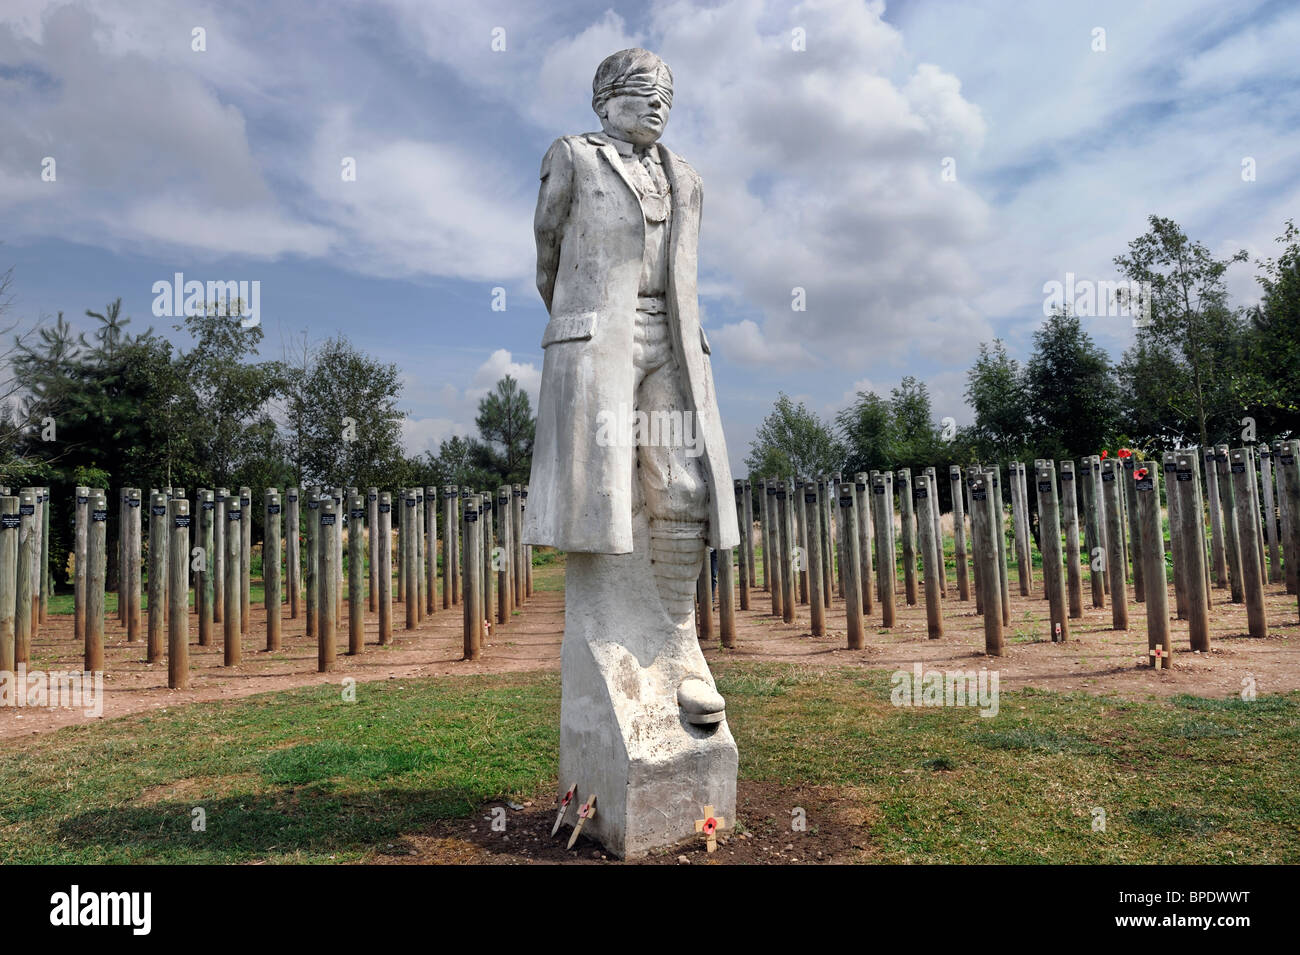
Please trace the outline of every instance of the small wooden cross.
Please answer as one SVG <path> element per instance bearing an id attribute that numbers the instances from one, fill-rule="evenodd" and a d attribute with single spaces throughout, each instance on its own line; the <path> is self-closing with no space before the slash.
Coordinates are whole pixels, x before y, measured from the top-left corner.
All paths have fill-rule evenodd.
<path id="1" fill-rule="evenodd" d="M 717 850 L 717 830 L 725 826 L 725 818 L 714 815 L 714 806 L 706 805 L 703 810 L 704 818 L 694 821 L 694 828 L 697 833 L 703 833 L 706 838 L 706 849 L 709 854 Z"/>
<path id="2" fill-rule="evenodd" d="M 574 828 L 566 849 L 572 849 L 577 840 L 585 822 L 596 814 L 596 794 L 591 794 L 585 803 L 580 806 L 578 810 L 578 820 Z"/>
<path id="3" fill-rule="evenodd" d="M 573 783 L 561 798 L 558 808 L 557 814 L 551 835 L 552 837 L 558 832 L 568 808 L 572 801 L 576 792 L 576 783 Z"/>
<path id="4" fill-rule="evenodd" d="M 1154 661 L 1153 665 L 1155 669 L 1161 669 L 1163 650 L 1161 646 L 1157 646 L 1153 649 Z"/>

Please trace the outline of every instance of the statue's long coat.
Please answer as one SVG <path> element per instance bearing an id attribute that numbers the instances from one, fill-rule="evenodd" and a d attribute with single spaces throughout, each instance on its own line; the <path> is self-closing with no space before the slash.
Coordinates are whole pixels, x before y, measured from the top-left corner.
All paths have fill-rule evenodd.
<path id="1" fill-rule="evenodd" d="M 542 338 L 544 360 L 523 541 L 577 552 L 616 554 L 632 552 L 632 485 L 636 449 L 598 441 L 600 411 L 614 416 L 634 408 L 633 332 L 645 241 L 645 221 L 637 193 L 625 171 L 622 157 L 604 134 L 592 133 L 556 139 L 544 157 L 534 226 L 537 245 L 537 284 L 551 317 Z M 709 544 L 715 548 L 729 548 L 740 542 L 734 496 L 710 364 L 708 344 L 699 321 L 697 294 L 697 256 L 702 194 L 701 179 L 687 163 L 658 144 L 663 170 L 672 188 L 668 260 L 667 308 L 675 352 L 683 375 L 686 404 L 703 447 L 702 461 L 710 495 Z"/>

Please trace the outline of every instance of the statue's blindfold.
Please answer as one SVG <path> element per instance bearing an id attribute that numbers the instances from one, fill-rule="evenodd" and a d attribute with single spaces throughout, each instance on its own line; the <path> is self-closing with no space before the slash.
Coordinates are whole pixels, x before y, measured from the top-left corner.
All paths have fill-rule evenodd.
<path id="1" fill-rule="evenodd" d="M 632 75 L 605 85 L 595 95 L 596 100 L 603 100 L 620 95 L 629 95 L 649 97 L 657 93 L 670 108 L 672 104 L 673 93 L 671 85 L 664 83 L 657 74 L 643 74 Z"/>

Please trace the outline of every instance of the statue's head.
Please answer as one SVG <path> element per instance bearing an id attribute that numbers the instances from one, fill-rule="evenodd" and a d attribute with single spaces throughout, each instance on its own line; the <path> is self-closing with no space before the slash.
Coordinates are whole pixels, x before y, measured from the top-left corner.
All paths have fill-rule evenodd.
<path id="1" fill-rule="evenodd" d="M 594 77 L 592 107 L 599 117 L 606 133 L 616 138 L 642 146 L 652 144 L 661 136 L 666 125 L 672 102 L 672 75 L 667 65 L 654 53 L 637 48 L 620 51 L 609 56 L 600 64 Z"/>

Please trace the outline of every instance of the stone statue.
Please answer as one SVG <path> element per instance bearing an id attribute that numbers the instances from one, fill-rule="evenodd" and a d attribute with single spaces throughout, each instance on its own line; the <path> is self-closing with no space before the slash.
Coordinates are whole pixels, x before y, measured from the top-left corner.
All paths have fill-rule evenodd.
<path id="1" fill-rule="evenodd" d="M 701 179 L 687 163 L 659 143 L 673 100 L 672 73 L 655 53 L 633 48 L 606 57 L 595 73 L 592 104 L 603 130 L 556 139 L 543 160 L 535 223 L 538 288 L 551 316 L 541 341 L 544 358 L 524 541 L 566 551 L 566 627 L 562 651 L 560 786 L 598 795 L 599 811 L 585 831 L 620 856 L 638 855 L 690 836 L 705 804 L 733 820 L 737 755 L 720 696 L 696 639 L 693 597 L 708 548 L 731 548 L 740 541 L 731 478 L 711 372 L 709 343 L 699 322 L 697 295 L 697 254 L 702 192 Z"/>

